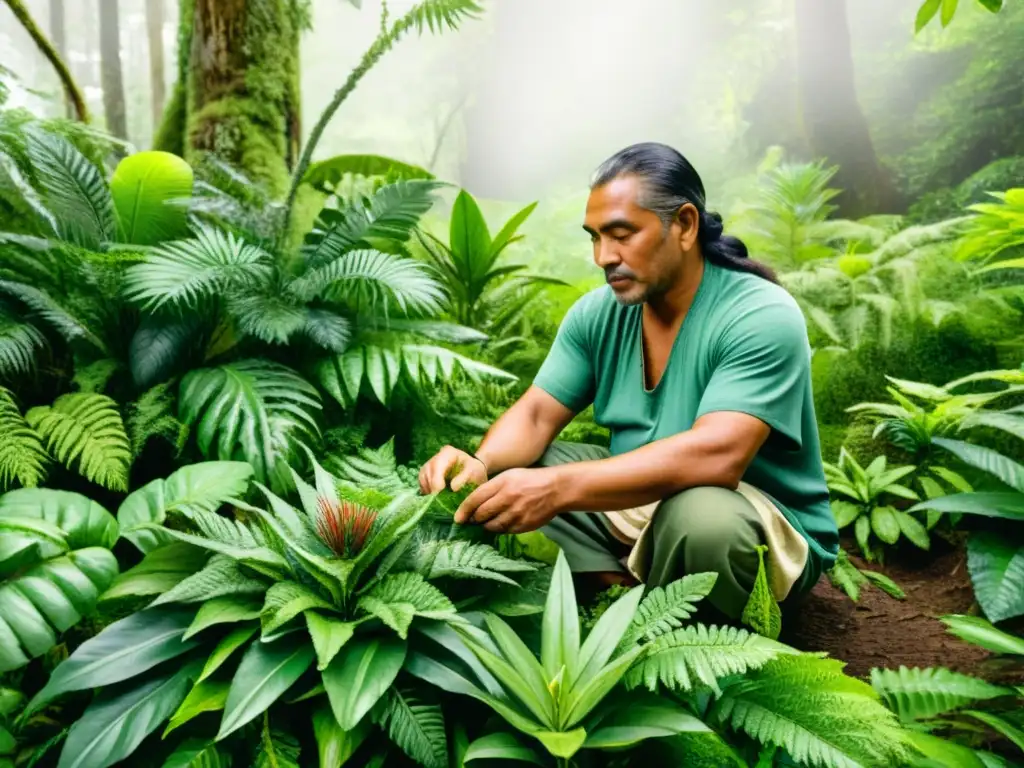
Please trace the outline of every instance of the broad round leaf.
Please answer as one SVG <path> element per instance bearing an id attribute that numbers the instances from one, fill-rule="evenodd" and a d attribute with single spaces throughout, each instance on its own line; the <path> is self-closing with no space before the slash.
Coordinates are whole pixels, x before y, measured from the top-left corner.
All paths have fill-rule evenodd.
<path id="1" fill-rule="evenodd" d="M 190 197 L 192 191 L 193 173 L 191 166 L 183 159 L 168 152 L 156 151 L 142 151 L 121 160 L 110 180 L 110 188 L 123 242 L 138 245 L 151 245 L 185 236 L 187 232 L 187 212 L 185 206 L 169 204 L 173 200 Z"/>

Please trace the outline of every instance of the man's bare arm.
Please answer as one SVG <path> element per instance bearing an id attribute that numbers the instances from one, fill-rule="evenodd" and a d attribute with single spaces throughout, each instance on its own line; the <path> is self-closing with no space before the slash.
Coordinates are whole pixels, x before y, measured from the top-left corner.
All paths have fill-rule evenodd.
<path id="1" fill-rule="evenodd" d="M 643 446 L 630 452 L 606 459 L 553 467 L 562 496 L 559 506 L 563 509 L 586 511 L 605 511 L 626 509 L 658 501 L 685 489 L 702 486 L 716 486 L 735 489 L 753 458 L 770 434 L 770 428 L 757 418 L 737 412 L 711 413 L 698 419 L 690 430 Z"/>
<path id="2" fill-rule="evenodd" d="M 575 414 L 551 395 L 538 387 L 531 386 L 510 409 L 495 422 L 485 436 L 476 454 L 486 466 L 490 477 L 510 468 L 527 467 L 536 463 L 550 444 L 572 419 Z"/>

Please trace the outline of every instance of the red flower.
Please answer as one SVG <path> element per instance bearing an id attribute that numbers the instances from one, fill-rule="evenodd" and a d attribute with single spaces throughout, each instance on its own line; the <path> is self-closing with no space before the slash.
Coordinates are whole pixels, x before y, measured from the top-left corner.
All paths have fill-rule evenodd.
<path id="1" fill-rule="evenodd" d="M 335 502 L 319 496 L 317 500 L 319 513 L 317 528 L 321 540 L 338 556 L 347 559 L 352 558 L 361 551 L 377 516 L 377 512 L 364 506 L 348 501 Z"/>

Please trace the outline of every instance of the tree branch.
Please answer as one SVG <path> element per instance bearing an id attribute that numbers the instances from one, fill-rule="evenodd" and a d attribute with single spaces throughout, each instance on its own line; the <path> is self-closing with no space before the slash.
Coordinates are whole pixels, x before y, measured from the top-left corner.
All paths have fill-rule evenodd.
<path id="1" fill-rule="evenodd" d="M 89 116 L 83 95 L 74 80 L 67 66 L 60 55 L 42 32 L 21 0 L 4 0 L 15 16 L 56 71 L 61 81 L 68 98 L 72 105 L 78 120 L 85 123 L 89 123 Z"/>

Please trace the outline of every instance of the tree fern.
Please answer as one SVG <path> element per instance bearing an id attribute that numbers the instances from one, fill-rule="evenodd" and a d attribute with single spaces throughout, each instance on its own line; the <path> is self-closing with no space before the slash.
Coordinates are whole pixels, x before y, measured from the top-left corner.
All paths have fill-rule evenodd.
<path id="1" fill-rule="evenodd" d="M 272 259 L 265 251 L 244 241 L 227 231 L 205 226 L 198 229 L 194 238 L 165 243 L 153 249 L 144 262 L 130 267 L 125 278 L 125 295 L 150 311 L 169 304 L 178 308 L 195 308 L 200 301 L 218 294 L 228 294 L 242 286 L 248 286 L 268 279 L 272 272 Z"/>
<path id="2" fill-rule="evenodd" d="M 128 473 L 132 458 L 131 448 L 116 402 L 103 395 L 92 393 L 73 393 L 58 398 L 52 405 L 33 408 L 26 415 L 26 422 L 43 437 L 51 454 L 69 469 L 75 469 L 87 479 L 111 490 L 126 491 L 128 486 Z"/>
<path id="3" fill-rule="evenodd" d="M 688 575 L 663 587 L 656 587 L 651 589 L 640 604 L 632 622 L 620 645 L 624 647 L 643 640 L 652 640 L 682 627 L 683 622 L 691 616 L 695 609 L 695 603 L 707 596 L 713 587 L 717 578 L 717 573 L 700 573 Z"/>
<path id="4" fill-rule="evenodd" d="M 909 754 L 907 734 L 899 726 L 895 716 L 881 704 L 869 685 L 842 673 L 842 662 L 809 655 L 781 656 L 724 687 L 723 695 L 712 708 L 711 719 L 745 732 L 762 744 L 780 746 L 799 764 L 824 768 L 863 768 L 867 766 L 906 765 Z"/>
<path id="5" fill-rule="evenodd" d="M 29 372 L 34 366 L 37 351 L 45 346 L 46 340 L 42 333 L 33 325 L 22 320 L 5 310 L 4 305 L 0 303 L 0 377 L 8 378 Z"/>
<path id="6" fill-rule="evenodd" d="M 733 627 L 719 627 L 696 624 L 662 635 L 652 643 L 644 657 L 627 672 L 624 682 L 630 689 L 642 686 L 655 692 L 659 685 L 672 690 L 690 691 L 702 684 L 719 692 L 719 678 L 754 670 L 781 655 L 800 653 L 794 649 L 770 639 Z"/>
<path id="7" fill-rule="evenodd" d="M 257 479 L 263 482 L 279 477 L 284 462 L 302 441 L 317 438 L 319 431 L 314 414 L 321 408 L 318 393 L 308 382 L 289 368 L 264 360 L 244 360 L 212 368 L 191 371 L 181 382 L 179 397 L 179 417 L 189 427 L 194 428 L 199 448 L 204 457 L 225 460 L 244 459 L 255 469 Z"/>
<path id="8" fill-rule="evenodd" d="M 39 436 L 29 425 L 22 416 L 11 392 L 0 386 L 0 434 L 3 438 L 0 442 L 0 490 L 5 490 L 16 482 L 25 487 L 34 487 L 45 477 L 48 458 Z"/>
<path id="9" fill-rule="evenodd" d="M 955 710 L 975 702 L 1014 694 L 1014 690 L 988 683 L 981 679 L 953 672 L 944 668 L 907 668 L 902 666 L 897 670 L 871 669 L 871 684 L 889 708 L 903 720 L 915 720 L 926 719 Z"/>
<path id="10" fill-rule="evenodd" d="M 116 224 L 113 202 L 108 188 L 99 170 L 66 138 L 31 129 L 28 134 L 27 148 L 38 188 L 45 190 L 45 195 L 49 210 L 53 212 L 62 238 L 87 248 L 98 249 L 105 242 L 113 240 L 116 234 Z"/>
<path id="11" fill-rule="evenodd" d="M 417 764 L 430 768 L 448 768 L 448 751 L 444 719 L 441 707 L 435 703 L 427 703 L 418 692 L 408 688 L 392 687 L 377 716 L 378 723 L 387 732 L 390 739 Z"/>

